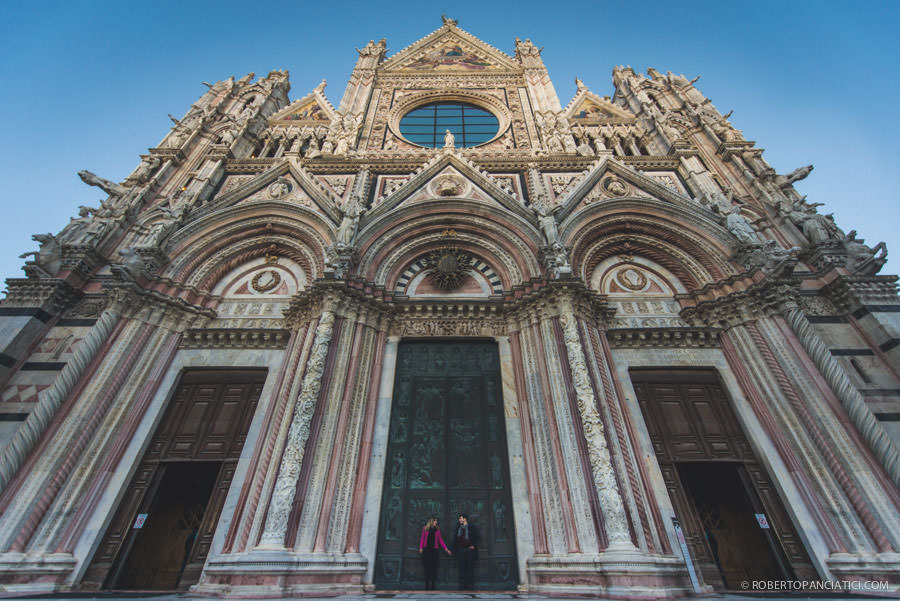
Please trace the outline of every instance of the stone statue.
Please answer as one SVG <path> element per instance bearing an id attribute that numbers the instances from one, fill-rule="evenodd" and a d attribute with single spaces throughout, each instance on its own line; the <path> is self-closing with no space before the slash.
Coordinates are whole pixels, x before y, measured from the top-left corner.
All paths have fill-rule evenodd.
<path id="1" fill-rule="evenodd" d="M 61 265 L 61 246 L 58 239 L 51 233 L 45 234 L 33 234 L 31 239 L 40 243 L 39 250 L 21 254 L 20 258 L 34 257 L 34 260 L 30 262 L 23 268 L 29 277 L 51 277 L 57 273 Z"/>
<path id="2" fill-rule="evenodd" d="M 773 240 L 765 240 L 764 242 L 743 245 L 733 257 L 736 262 L 751 270 L 757 268 L 771 277 L 781 277 L 788 274 L 795 267 L 797 260 L 797 254 L 801 248 L 795 246 L 788 249 L 784 249 L 778 246 L 777 242 Z"/>
<path id="3" fill-rule="evenodd" d="M 82 180 L 83 182 L 91 186 L 99 187 L 111 196 L 124 196 L 127 192 L 127 188 L 121 185 L 100 177 L 87 170 L 78 171 L 78 175 Z"/>
<path id="4" fill-rule="evenodd" d="M 559 243 L 560 241 L 557 223 L 555 218 L 554 211 L 545 201 L 539 201 L 533 205 L 532 209 L 536 213 L 541 231 L 543 232 L 547 246 L 551 246 L 555 243 Z"/>
<path id="5" fill-rule="evenodd" d="M 760 244 L 761 242 L 756 232 L 751 224 L 741 215 L 739 206 L 734 205 L 726 216 L 725 221 L 726 228 L 743 244 Z"/>
<path id="6" fill-rule="evenodd" d="M 78 216 L 70 218 L 70 222 L 62 229 L 58 235 L 58 239 L 60 243 L 72 244 L 76 244 L 80 243 L 83 233 L 91 220 L 91 207 L 80 206 Z"/>
<path id="7" fill-rule="evenodd" d="M 572 273 L 572 269 L 568 257 L 568 249 L 558 240 L 542 250 L 543 261 L 545 266 L 554 278 L 558 278 Z"/>
<path id="8" fill-rule="evenodd" d="M 133 174 L 126 179 L 124 183 L 135 185 L 141 185 L 147 183 L 152 177 L 161 164 L 161 160 L 155 156 L 149 156 L 143 160 Z"/>
<path id="9" fill-rule="evenodd" d="M 341 210 L 343 216 L 337 232 L 336 241 L 337 245 L 347 247 L 351 246 L 355 238 L 357 231 L 360 217 L 365 211 L 357 198 L 353 197 L 348 202 L 345 208 Z"/>
<path id="10" fill-rule="evenodd" d="M 785 180 L 785 183 L 789 185 L 801 180 L 805 179 L 811 172 L 815 167 L 812 165 L 808 165 L 806 166 L 797 168 L 784 176 Z"/>
<path id="11" fill-rule="evenodd" d="M 444 148 L 455 148 L 455 138 L 452 132 L 448 129 L 446 129 L 444 139 Z"/>
<path id="12" fill-rule="evenodd" d="M 844 235 L 834 222 L 832 216 L 828 216 L 817 213 L 814 206 L 806 207 L 800 202 L 794 202 L 788 215 L 790 220 L 799 228 L 811 245 L 815 245 L 831 241 L 839 241 L 844 239 Z"/>
<path id="13" fill-rule="evenodd" d="M 127 248 L 119 250 L 119 253 L 123 258 L 122 266 L 134 277 L 141 275 L 145 269 L 145 262 L 142 256 L 134 248 Z"/>
<path id="14" fill-rule="evenodd" d="M 847 234 L 842 243 L 847 253 L 846 267 L 851 273 L 863 275 L 875 275 L 883 266 L 887 258 L 887 248 L 885 242 L 881 241 L 872 249 L 865 244 L 865 240 L 856 238 L 857 230 L 853 230 Z"/>
<path id="15" fill-rule="evenodd" d="M 743 136 L 741 132 L 733 127 L 727 120 L 727 115 L 716 121 L 712 126 L 713 130 L 722 142 L 734 142 L 743 140 Z"/>

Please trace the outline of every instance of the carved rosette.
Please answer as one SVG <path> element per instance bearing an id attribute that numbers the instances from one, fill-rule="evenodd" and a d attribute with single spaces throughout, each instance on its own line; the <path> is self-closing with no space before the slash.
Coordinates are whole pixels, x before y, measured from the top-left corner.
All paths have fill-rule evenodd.
<path id="1" fill-rule="evenodd" d="M 577 404 L 588 449 L 589 460 L 592 474 L 603 516 L 610 547 L 621 549 L 629 549 L 633 548 L 625 509 L 615 476 L 610 454 L 605 438 L 604 427 L 596 407 L 596 401 L 591 384 L 578 330 L 577 321 L 570 303 L 566 302 L 562 306 L 560 317 L 568 359 L 571 367 L 573 384 L 575 389 Z"/>
<path id="2" fill-rule="evenodd" d="M 324 311 L 321 315 L 307 366 L 307 373 L 304 379 L 301 392 L 295 404 L 295 408 L 264 528 L 260 541 L 260 546 L 282 548 L 289 518 L 303 461 L 306 446 L 310 433 L 310 426 L 321 386 L 321 382 L 335 321 L 335 314 L 331 311 Z"/>

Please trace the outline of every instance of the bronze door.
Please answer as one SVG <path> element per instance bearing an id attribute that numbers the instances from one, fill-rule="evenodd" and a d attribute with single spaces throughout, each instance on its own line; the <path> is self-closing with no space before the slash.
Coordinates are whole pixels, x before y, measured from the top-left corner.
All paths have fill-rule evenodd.
<path id="1" fill-rule="evenodd" d="M 480 534 L 479 556 L 475 566 L 475 589 L 511 590 L 518 585 L 515 543 L 497 349 L 495 342 L 402 342 L 399 350 L 387 454 L 375 575 L 376 586 L 382 589 L 421 589 L 424 585 L 424 574 L 418 549 L 420 534 L 428 516 L 437 515 L 444 540 L 451 547 L 457 515 L 465 512 Z M 457 563 L 441 551 L 437 588 L 457 589 Z"/>
<path id="2" fill-rule="evenodd" d="M 184 589 L 198 581 L 266 376 L 266 370 L 191 370 L 183 374 L 131 482 L 82 582 L 82 588 L 100 588 L 154 590 Z M 146 520 L 141 528 L 135 528 L 136 518 L 146 513 Z"/>
<path id="3" fill-rule="evenodd" d="M 676 514 L 684 530 L 690 551 L 705 581 L 718 589 L 741 590 L 740 583 L 746 580 L 787 580 L 795 578 L 814 579 L 816 574 L 791 522 L 765 470 L 756 457 L 736 417 L 714 369 L 632 369 L 630 375 Z"/>

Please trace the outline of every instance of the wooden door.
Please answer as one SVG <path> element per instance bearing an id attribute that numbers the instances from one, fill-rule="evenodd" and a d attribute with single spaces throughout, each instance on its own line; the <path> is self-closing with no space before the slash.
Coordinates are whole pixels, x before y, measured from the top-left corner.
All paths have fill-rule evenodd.
<path id="1" fill-rule="evenodd" d="M 165 590 L 184 589 L 197 582 L 210 547 L 216 525 L 266 377 L 266 369 L 242 370 L 189 370 L 182 375 L 157 428 L 82 583 L 84 589 L 108 588 L 131 590 Z M 142 528 L 134 528 L 138 514 L 147 514 Z"/>
<path id="2" fill-rule="evenodd" d="M 497 350 L 495 342 L 468 341 L 464 342 L 405 342 L 400 344 L 386 465 L 374 583 L 381 589 L 422 589 L 425 579 L 418 550 L 419 536 L 428 516 L 437 515 L 445 542 L 450 546 L 458 513 L 466 513 L 479 531 L 481 540 L 475 571 L 475 588 L 513 590 L 518 583 L 504 418 L 502 404 Z M 440 561 L 437 588 L 457 589 L 457 563 L 443 555 Z"/>
<path id="3" fill-rule="evenodd" d="M 678 518 L 683 527 L 690 551 L 707 583 L 718 589 L 739 589 L 742 580 L 786 580 L 796 578 L 813 579 L 817 577 L 806 552 L 765 470 L 758 460 L 736 417 L 715 370 L 709 369 L 631 369 L 630 375 L 658 461 Z"/>

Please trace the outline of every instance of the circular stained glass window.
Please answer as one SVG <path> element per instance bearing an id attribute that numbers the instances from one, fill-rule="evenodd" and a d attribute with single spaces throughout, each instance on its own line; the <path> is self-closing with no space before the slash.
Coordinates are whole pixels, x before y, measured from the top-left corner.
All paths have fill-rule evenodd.
<path id="1" fill-rule="evenodd" d="M 445 134 L 448 129 L 453 134 L 455 147 L 473 147 L 489 141 L 495 137 L 499 130 L 499 119 L 490 112 L 473 104 L 461 102 L 437 102 L 423 105 L 412 110 L 402 117 L 399 123 L 400 132 L 409 142 L 426 147 L 435 147 L 444 146 Z"/>

